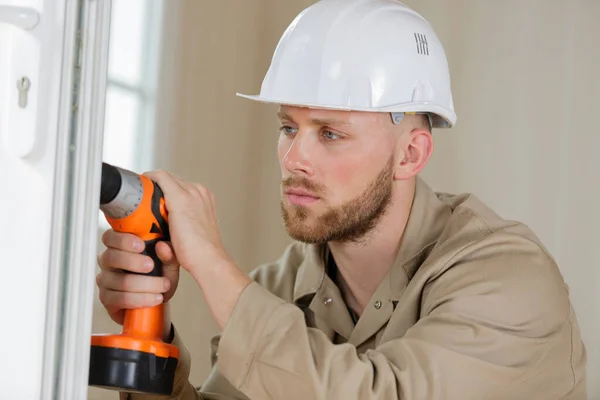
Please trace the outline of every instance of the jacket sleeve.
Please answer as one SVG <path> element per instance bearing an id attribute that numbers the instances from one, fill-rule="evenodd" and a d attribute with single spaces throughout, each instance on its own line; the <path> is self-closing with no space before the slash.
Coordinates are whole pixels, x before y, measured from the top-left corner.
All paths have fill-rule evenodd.
<path id="1" fill-rule="evenodd" d="M 299 308 L 280 299 L 254 281 L 242 294 L 222 335 L 218 352 L 218 369 L 234 387 L 252 399 L 343 399 L 347 400 L 392 399 L 547 399 L 554 398 L 585 399 L 583 384 L 575 389 L 575 374 L 580 374 L 584 363 L 584 353 L 571 320 L 571 310 L 566 289 L 552 262 L 543 254 L 522 248 L 498 246 L 497 250 L 483 249 L 477 254 L 472 254 L 431 279 L 424 289 L 420 321 L 403 334 L 359 355 L 351 344 L 332 344 L 320 330 L 308 327 Z"/>
<path id="2" fill-rule="evenodd" d="M 215 336 L 211 341 L 211 361 L 212 370 L 206 381 L 199 387 L 192 385 L 189 381 L 191 359 L 189 351 L 183 342 L 175 326 L 172 343 L 180 349 L 180 358 L 176 370 L 173 395 L 169 396 L 161 396 L 123 393 L 119 394 L 119 400 L 249 400 L 244 394 L 232 386 L 226 378 L 219 372 L 217 367 L 218 363 L 217 352 L 221 335 Z M 289 246 L 279 260 L 258 267 L 250 273 L 250 277 L 259 281 L 264 285 L 280 292 L 283 298 L 291 295 L 294 284 L 294 268 L 303 258 L 304 246 L 296 243 Z"/>
<path id="3" fill-rule="evenodd" d="M 136 394 L 121 392 L 119 394 L 119 400 L 248 400 L 246 396 L 232 387 L 230 383 L 215 369 L 216 358 L 216 351 L 219 341 L 219 335 L 212 339 L 211 344 L 211 356 L 213 369 L 210 375 L 202 387 L 196 387 L 189 381 L 189 377 L 191 365 L 191 357 L 189 351 L 183 342 L 175 327 L 173 327 L 174 333 L 172 343 L 180 349 L 180 357 L 176 368 L 173 392 L 171 396 L 163 396 L 143 394 Z"/>

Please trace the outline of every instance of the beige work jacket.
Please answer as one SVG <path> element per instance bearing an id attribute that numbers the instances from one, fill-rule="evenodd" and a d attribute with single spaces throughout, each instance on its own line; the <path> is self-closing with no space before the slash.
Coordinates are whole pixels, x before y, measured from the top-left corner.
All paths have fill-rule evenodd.
<path id="1" fill-rule="evenodd" d="M 340 292 L 325 270 L 326 246 L 292 244 L 278 261 L 255 269 L 251 275 L 254 281 L 243 292 L 223 333 L 212 341 L 212 373 L 201 388 L 195 388 L 188 380 L 191 362 L 189 353 L 176 331 L 174 342 L 181 350 L 173 397 L 163 397 L 121 394 L 121 398 L 130 400 L 171 399 L 189 400 L 198 399 L 341 399 L 345 400 L 396 399 L 525 400 L 586 399 L 586 352 L 566 286 L 556 263 L 534 234 L 523 224 L 502 219 L 472 195 L 453 195 L 433 192 L 423 180 L 418 179 L 415 198 L 405 234 L 396 260 L 355 325 Z"/>

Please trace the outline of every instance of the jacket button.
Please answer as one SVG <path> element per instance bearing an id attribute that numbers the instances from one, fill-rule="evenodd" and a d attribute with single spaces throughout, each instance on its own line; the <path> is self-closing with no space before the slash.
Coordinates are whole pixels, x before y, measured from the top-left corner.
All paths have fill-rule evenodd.
<path id="1" fill-rule="evenodd" d="M 332 298 L 328 297 L 323 299 L 323 303 L 326 305 L 328 305 L 332 302 Z"/>
<path id="2" fill-rule="evenodd" d="M 380 300 L 376 300 L 378 301 L 375 301 L 374 306 L 376 309 L 380 309 L 382 305 L 382 302 Z"/>

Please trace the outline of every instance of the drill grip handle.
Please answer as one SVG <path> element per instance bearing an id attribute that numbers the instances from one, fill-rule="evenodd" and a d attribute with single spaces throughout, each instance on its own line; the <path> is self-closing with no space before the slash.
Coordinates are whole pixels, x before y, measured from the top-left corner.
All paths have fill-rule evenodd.
<path id="1" fill-rule="evenodd" d="M 154 264 L 153 270 L 147 273 L 143 273 L 143 275 L 154 276 L 158 277 L 163 275 L 162 267 L 164 265 L 156 253 L 156 246 L 159 241 L 164 241 L 164 239 L 160 238 L 158 239 L 154 239 L 149 241 L 145 241 L 145 249 L 141 254 L 149 256 L 153 260 Z"/>
<path id="2" fill-rule="evenodd" d="M 150 233 L 161 235 L 149 240 L 145 240 L 145 250 L 141 253 L 148 256 L 154 261 L 154 268 L 149 272 L 143 275 L 156 276 L 162 276 L 162 262 L 156 253 L 156 246 L 159 241 L 169 241 L 170 237 L 167 217 L 164 202 L 164 196 L 162 191 L 158 185 L 153 181 L 153 191 L 151 201 L 151 210 L 154 217 L 159 226 L 153 224 Z"/>
<path id="3" fill-rule="evenodd" d="M 145 243 L 145 250 L 141 253 L 148 256 L 155 262 L 152 271 L 142 274 L 152 276 L 163 276 L 162 266 L 164 265 L 156 253 L 156 246 L 159 241 L 170 241 L 170 235 L 168 225 L 168 220 L 163 193 L 159 186 L 153 181 L 151 186 L 147 177 L 146 185 L 152 188 L 152 195 L 150 201 L 150 208 L 153 219 L 150 230 L 139 236 Z M 155 340 L 160 340 L 162 336 L 163 323 L 164 317 L 164 308 L 163 303 L 153 307 L 136 309 L 127 309 L 125 312 L 125 319 L 123 329 L 123 334 L 130 335 L 140 338 L 147 338 Z"/>

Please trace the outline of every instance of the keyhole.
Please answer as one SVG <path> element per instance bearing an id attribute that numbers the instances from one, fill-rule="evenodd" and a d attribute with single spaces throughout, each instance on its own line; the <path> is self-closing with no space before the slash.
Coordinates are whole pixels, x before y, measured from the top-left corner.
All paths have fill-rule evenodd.
<path id="1" fill-rule="evenodd" d="M 27 94 L 31 84 L 29 78 L 25 76 L 24 76 L 17 81 L 17 88 L 19 92 L 19 100 L 18 100 L 20 108 L 25 108 L 27 105 Z"/>

